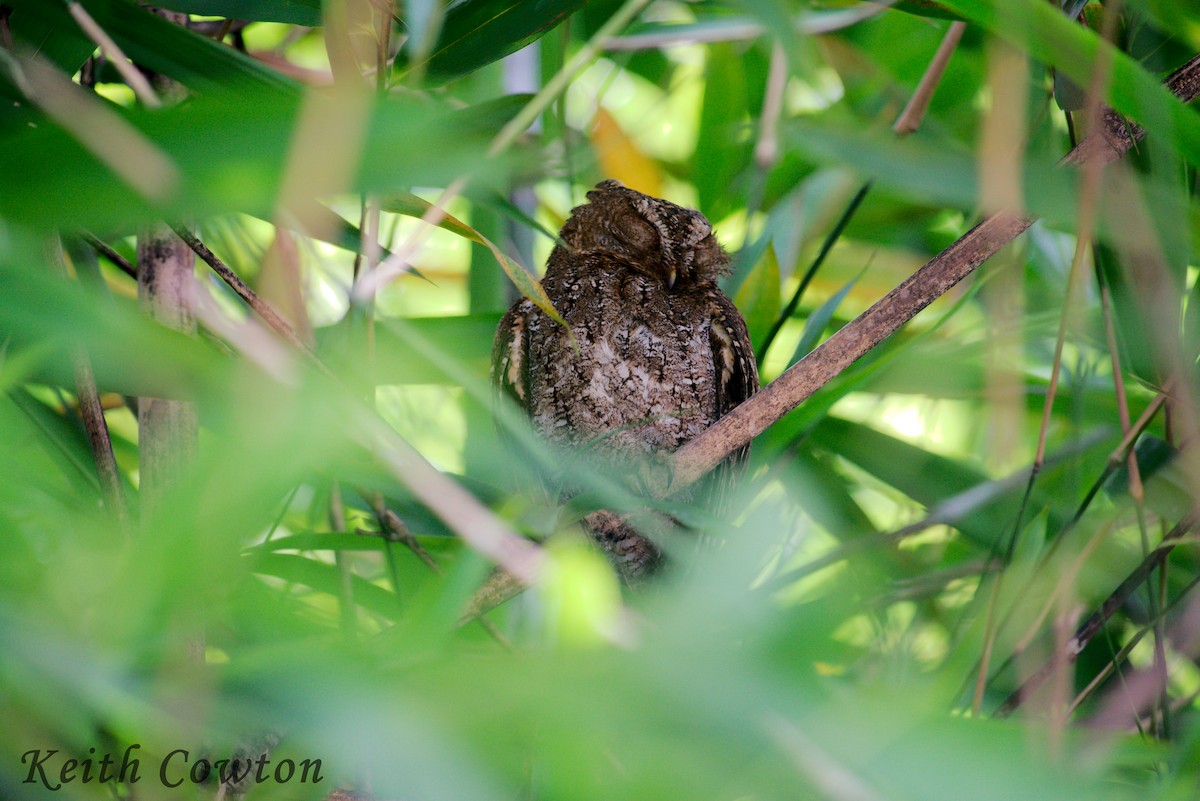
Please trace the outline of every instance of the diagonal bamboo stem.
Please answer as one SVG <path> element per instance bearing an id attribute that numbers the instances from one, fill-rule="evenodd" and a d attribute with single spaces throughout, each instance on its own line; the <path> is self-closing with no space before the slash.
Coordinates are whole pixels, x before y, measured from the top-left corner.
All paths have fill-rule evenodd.
<path id="1" fill-rule="evenodd" d="M 669 478 L 647 476 L 647 483 L 660 498 L 670 495 L 693 483 L 796 407 L 957 284 L 1034 223 L 1035 218 L 1000 212 L 990 215 L 880 300 L 745 402 L 673 453 Z M 1103 115 L 1103 126 L 1064 156 L 1063 163 L 1077 166 L 1094 159 L 1105 165 L 1121 158 L 1144 134 L 1144 130 L 1109 109 Z M 1185 103 L 1200 95 L 1200 55 L 1195 56 L 1167 79 L 1166 86 Z"/>

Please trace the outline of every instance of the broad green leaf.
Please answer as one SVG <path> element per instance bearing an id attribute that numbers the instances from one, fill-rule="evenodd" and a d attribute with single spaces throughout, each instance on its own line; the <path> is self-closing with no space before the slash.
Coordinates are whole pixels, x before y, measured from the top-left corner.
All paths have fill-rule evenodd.
<path id="1" fill-rule="evenodd" d="M 111 303 L 100 303 L 77 282 L 51 276 L 34 261 L 13 265 L 0 262 L 0 334 L 14 350 L 35 345 L 43 350 L 33 380 L 59 386 L 73 386 L 72 349 L 81 344 L 85 346 L 100 390 L 168 398 L 199 398 L 219 383 L 229 365 L 210 345 L 154 323 L 137 310 L 136 300 L 114 297 Z M 139 342 L 136 352 L 131 353 L 126 343 Z"/>
<path id="2" fill-rule="evenodd" d="M 243 91 L 226 91 L 203 96 L 180 106 L 151 111 L 135 109 L 121 114 L 137 131 L 169 158 L 180 174 L 182 186 L 161 205 L 153 205 L 123 183 L 79 141 L 55 126 L 45 123 L 0 140 L 0 216 L 33 227 L 86 227 L 103 236 L 108 231 L 128 231 L 131 224 L 162 217 L 175 219 L 237 211 L 273 219 L 277 213 L 278 195 L 300 107 L 297 98 Z M 431 186 L 445 185 L 461 174 L 463 164 L 477 164 L 476 176 L 485 177 L 504 166 L 504 159 L 483 159 L 494 121 L 514 104 L 487 104 L 475 109 L 455 110 L 408 97 L 379 101 L 374 111 L 357 174 L 347 177 L 347 189 L 390 191 L 415 184 Z M 358 148 L 358 142 L 329 141 L 329 147 Z M 78 103 L 100 102 L 81 94 Z"/>
<path id="3" fill-rule="evenodd" d="M 852 462 L 927 508 L 933 508 L 940 501 L 992 481 L 990 477 L 973 468 L 876 430 L 868 426 L 833 417 L 828 417 L 812 430 L 809 442 Z M 1023 490 L 1019 488 L 1003 493 L 994 500 L 956 520 L 948 521 L 974 542 L 986 548 L 991 548 L 1011 532 Z M 1049 499 L 1035 492 L 1026 519 L 1049 504 Z"/>
<path id="4" fill-rule="evenodd" d="M 437 223 L 439 227 L 457 234 L 488 249 L 522 295 L 532 301 L 549 316 L 560 324 L 565 325 L 540 283 L 532 274 L 506 256 L 499 248 L 468 225 L 449 214 L 443 214 L 441 221 Z M 381 209 L 393 213 L 420 218 L 432 209 L 432 204 L 413 194 L 404 192 L 387 195 L 381 199 Z"/>
<path id="5" fill-rule="evenodd" d="M 432 76 L 448 79 L 465 74 L 510 54 L 542 36 L 583 5 L 583 0 L 458 0 L 447 9 L 438 42 L 434 47 L 425 66 Z"/>
<path id="6" fill-rule="evenodd" d="M 78 494 L 80 501 L 96 503 L 99 498 L 99 486 L 84 432 L 62 413 L 57 413 L 31 394 L 25 387 L 12 389 L 0 396 L 0 416 L 5 422 L 0 425 L 14 449 L 9 458 L 20 461 L 28 469 L 57 473 L 56 478 L 62 479 L 61 498 L 67 498 L 73 493 Z"/>
<path id="7" fill-rule="evenodd" d="M 911 200 L 972 210 L 978 202 L 978 156 L 954 142 L 941 140 L 920 132 L 898 141 L 889 130 L 852 127 L 828 120 L 821 122 L 801 118 L 787 121 L 784 125 L 790 147 L 819 163 L 849 166 L 878 184 L 904 193 Z M 1026 159 L 1023 184 L 1026 188 L 1026 205 L 1032 213 L 1056 222 L 1072 223 L 1077 200 L 1076 177 L 1072 171 L 1056 169 L 1056 160 L 1032 154 Z"/>
<path id="8" fill-rule="evenodd" d="M 299 96 L 300 84 L 244 54 L 200 34 L 185 29 L 147 11 L 130 0 L 85 0 L 82 4 L 100 27 L 120 46 L 125 54 L 140 66 L 167 76 L 196 91 L 213 92 L 234 87 L 256 86 L 285 96 Z M 79 29 L 63 3 L 44 0 L 12 0 L 15 21 L 27 15 L 36 24 L 51 26 L 57 31 L 70 31 Z"/>
<path id="9" fill-rule="evenodd" d="M 216 16 L 257 21 L 281 22 L 314 27 L 323 25 L 321 0 L 164 0 L 158 4 L 167 9 L 205 16 Z"/>
<path id="10" fill-rule="evenodd" d="M 97 49 L 95 43 L 85 35 L 59 2 L 23 2 L 18 1 L 5 4 L 14 8 L 6 23 L 17 46 L 49 60 L 67 73 L 74 73 Z"/>
<path id="11" fill-rule="evenodd" d="M 271 576 L 307 586 L 315 590 L 340 598 L 342 580 L 335 565 L 298 555 L 274 553 L 258 553 L 250 557 L 253 571 L 262 575 Z M 396 619 L 400 613 L 400 599 L 394 593 L 353 574 L 351 578 L 354 603 L 389 619 Z"/>

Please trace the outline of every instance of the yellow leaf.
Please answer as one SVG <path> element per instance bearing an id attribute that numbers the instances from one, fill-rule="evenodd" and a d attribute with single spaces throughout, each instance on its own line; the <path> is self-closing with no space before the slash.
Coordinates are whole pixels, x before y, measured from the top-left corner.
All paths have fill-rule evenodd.
<path id="1" fill-rule="evenodd" d="M 656 197 L 661 196 L 661 171 L 656 163 L 642 153 L 631 138 L 624 132 L 614 117 L 600 106 L 593 121 L 592 140 L 603 173 L 608 177 L 619 180 L 631 189 Z"/>

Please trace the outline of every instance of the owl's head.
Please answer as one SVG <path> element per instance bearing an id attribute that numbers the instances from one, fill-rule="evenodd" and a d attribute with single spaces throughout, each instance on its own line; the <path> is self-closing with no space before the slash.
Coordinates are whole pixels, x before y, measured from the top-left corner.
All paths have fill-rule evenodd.
<path id="1" fill-rule="evenodd" d="M 575 208 L 561 232 L 562 240 L 571 251 L 602 253 L 616 258 L 643 273 L 661 279 L 669 289 L 714 281 L 729 269 L 729 256 L 713 236 L 711 225 L 702 213 L 632 190 L 615 180 L 604 180 L 587 194 L 589 203 Z"/>

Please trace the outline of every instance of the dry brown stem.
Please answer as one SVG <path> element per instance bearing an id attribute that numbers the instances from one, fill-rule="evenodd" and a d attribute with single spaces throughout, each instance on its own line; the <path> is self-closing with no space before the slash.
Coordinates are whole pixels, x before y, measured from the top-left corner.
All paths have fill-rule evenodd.
<path id="1" fill-rule="evenodd" d="M 893 132 L 902 136 L 918 130 L 938 85 L 950 60 L 966 28 L 965 21 L 955 21 L 949 27 L 913 94 L 893 126 Z"/>
<path id="2" fill-rule="evenodd" d="M 690 485 L 797 406 L 923 310 L 1033 224 L 1035 218 L 1002 213 L 991 214 L 880 300 L 745 402 L 674 453 L 672 460 L 673 473 L 668 483 L 648 476 L 647 481 L 662 498 Z M 1103 125 L 1064 157 L 1063 163 L 1077 166 L 1091 159 L 1108 164 L 1123 156 L 1145 133 L 1109 109 L 1103 116 Z M 1200 89 L 1200 54 L 1169 77 L 1165 85 L 1185 103 L 1195 98 Z"/>

